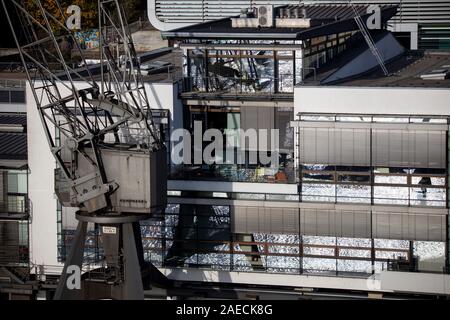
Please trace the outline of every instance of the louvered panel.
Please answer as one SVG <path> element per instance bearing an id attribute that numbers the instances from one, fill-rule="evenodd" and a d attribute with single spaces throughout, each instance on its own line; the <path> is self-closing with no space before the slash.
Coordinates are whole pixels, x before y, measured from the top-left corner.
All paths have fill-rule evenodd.
<path id="1" fill-rule="evenodd" d="M 374 211 L 372 215 L 373 237 L 383 239 L 398 239 L 424 241 L 445 241 L 446 215 L 444 214 L 424 214 L 384 212 L 380 212 Z"/>
<path id="2" fill-rule="evenodd" d="M 272 4 L 276 6 L 291 4 L 295 5 L 299 3 L 298 1 L 292 1 L 274 0 L 270 1 L 258 0 L 253 1 L 249 0 L 236 1 L 218 0 L 148 0 L 151 1 L 156 1 L 156 13 L 158 18 L 162 21 L 168 23 L 196 23 L 209 21 L 239 14 L 241 9 L 254 5 Z M 391 21 L 408 23 L 412 22 L 427 23 L 450 23 L 450 1 L 446 0 L 422 0 L 418 1 L 410 0 L 395 0 L 391 1 L 381 0 L 354 0 L 353 3 L 358 4 L 366 4 L 371 3 L 380 4 L 397 4 L 400 6 L 398 14 Z M 346 5 L 349 1 L 317 0 L 307 0 L 302 3 L 309 4 L 317 3 L 322 4 L 341 4 Z"/>

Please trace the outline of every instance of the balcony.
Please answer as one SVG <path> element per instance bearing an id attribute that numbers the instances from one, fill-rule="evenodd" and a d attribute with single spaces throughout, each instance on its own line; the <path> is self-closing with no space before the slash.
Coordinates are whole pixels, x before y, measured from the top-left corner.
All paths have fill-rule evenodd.
<path id="1" fill-rule="evenodd" d="M 258 166 L 232 165 L 225 164 L 223 165 L 190 165 L 180 166 L 172 168 L 169 179 L 174 180 L 186 180 L 230 182 L 257 183 L 269 183 L 292 184 L 296 183 L 294 166 L 287 166 L 282 168 L 266 167 Z"/>
<path id="2" fill-rule="evenodd" d="M 293 75 L 287 75 L 276 78 L 267 77 L 242 78 L 217 76 L 213 77 L 183 77 L 183 89 L 182 98 L 209 98 L 229 100 L 260 100 L 293 101 L 294 83 L 294 79 Z"/>
<path id="3" fill-rule="evenodd" d="M 29 213 L 29 199 L 25 196 L 9 196 L 7 201 L 0 201 L 0 218 L 5 219 L 21 220 L 28 219 Z"/>

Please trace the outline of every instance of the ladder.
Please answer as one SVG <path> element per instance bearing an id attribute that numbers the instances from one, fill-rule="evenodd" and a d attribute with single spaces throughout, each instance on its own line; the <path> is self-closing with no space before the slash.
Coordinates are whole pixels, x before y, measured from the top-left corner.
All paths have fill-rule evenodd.
<path id="1" fill-rule="evenodd" d="M 349 1 L 349 4 L 353 11 L 355 15 L 354 19 L 364 38 L 370 50 L 375 57 L 383 72 L 385 76 L 389 76 L 389 72 L 386 67 L 383 59 L 371 36 L 358 11 L 351 1 Z"/>

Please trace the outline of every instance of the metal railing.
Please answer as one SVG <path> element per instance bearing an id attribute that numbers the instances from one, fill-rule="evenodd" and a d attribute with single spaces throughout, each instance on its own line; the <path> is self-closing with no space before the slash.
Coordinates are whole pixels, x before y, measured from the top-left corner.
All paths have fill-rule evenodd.
<path id="1" fill-rule="evenodd" d="M 162 266 L 168 267 L 217 269 L 229 271 L 285 273 L 294 273 L 298 274 L 309 273 L 323 273 L 337 276 L 349 275 L 365 277 L 373 271 L 370 266 L 375 263 L 380 264 L 382 270 L 389 268 L 387 264 L 396 261 L 409 262 L 411 258 L 409 249 L 400 248 L 358 247 L 353 246 L 298 243 L 282 243 L 231 241 L 187 239 L 183 240 L 175 240 L 156 237 L 143 237 L 144 243 L 161 243 L 165 241 L 169 241 L 180 248 L 183 252 L 183 256 L 166 259 L 166 250 L 161 247 L 144 245 L 144 251 L 147 257 L 153 258 L 153 262 Z M 316 259 L 324 261 L 334 261 L 333 270 L 308 266 L 304 259 Z M 362 270 L 339 267 L 339 261 L 360 263 L 367 262 L 368 266 L 367 270 Z"/>
<path id="2" fill-rule="evenodd" d="M 282 175 L 277 168 L 247 168 L 236 165 L 194 165 L 190 166 L 186 165 L 185 166 L 173 167 L 170 174 L 169 179 L 176 180 L 188 180 L 211 181 L 239 182 L 260 183 L 278 183 L 291 184 L 296 183 L 295 171 L 293 167 L 291 168 L 287 167 L 282 169 Z"/>
<path id="3" fill-rule="evenodd" d="M 294 93 L 294 76 L 292 75 L 281 76 L 277 78 L 264 76 L 251 78 L 238 77 L 225 77 L 219 75 L 211 77 L 183 77 L 183 92 L 199 92 L 240 94 L 263 93 L 267 94 L 288 93 Z"/>
<path id="4" fill-rule="evenodd" d="M 411 206 L 423 206 L 446 207 L 447 198 L 447 180 L 445 174 L 403 173 L 358 172 L 346 171 L 320 170 L 307 170 L 303 169 L 301 172 L 301 199 L 305 202 L 328 202 L 343 203 L 343 202 L 404 205 Z M 339 194 L 339 189 L 345 190 L 345 194 Z M 352 187 L 357 194 L 352 194 Z M 320 189 L 324 191 L 320 193 L 316 193 Z"/>
<path id="5" fill-rule="evenodd" d="M 26 86 L 26 80 L 12 79 L 0 79 L 0 88 L 25 88 Z M 1 62 L 0 64 L 1 66 Z"/>
<path id="6" fill-rule="evenodd" d="M 29 201 L 28 199 L 24 201 L 20 199 L 17 199 L 17 201 L 12 200 L 4 201 L 0 201 L 0 213 L 13 214 L 24 214 L 29 212 Z"/>

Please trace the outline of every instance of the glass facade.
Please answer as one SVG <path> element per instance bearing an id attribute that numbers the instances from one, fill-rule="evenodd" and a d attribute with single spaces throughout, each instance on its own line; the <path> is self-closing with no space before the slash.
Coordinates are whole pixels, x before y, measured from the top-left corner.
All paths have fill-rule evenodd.
<path id="1" fill-rule="evenodd" d="M 185 108 L 185 118 L 186 126 L 191 135 L 194 135 L 194 124 L 199 121 L 202 125 L 203 134 L 209 129 L 218 129 L 223 136 L 223 147 L 220 151 L 223 159 L 217 154 L 213 154 L 214 164 L 207 164 L 204 158 L 202 163 L 198 163 L 194 165 L 174 165 L 171 169 L 170 179 L 177 180 L 193 180 L 264 183 L 295 183 L 296 179 L 294 167 L 294 130 L 290 126 L 290 122 L 293 118 L 293 108 L 270 108 L 264 107 L 271 119 L 265 123 L 265 130 L 278 129 L 279 143 L 278 159 L 275 163 L 265 164 L 261 163 L 260 150 L 252 149 L 248 144 L 243 145 L 237 130 L 247 130 L 248 116 L 242 112 L 244 107 L 223 108 L 213 107 L 190 106 Z M 226 142 L 231 133 L 231 139 L 235 140 L 234 145 L 230 147 Z M 191 163 L 195 163 L 193 145 L 191 155 Z M 211 142 L 203 142 L 202 152 Z M 272 155 L 270 150 L 263 150 L 265 154 Z M 261 145 L 261 136 L 259 136 L 258 146 Z"/>
<path id="2" fill-rule="evenodd" d="M 295 51 L 251 50 L 188 50 L 187 60 L 188 70 L 188 84 L 187 91 L 204 92 L 225 92 L 246 93 L 263 92 L 267 93 L 286 92 L 293 93 L 293 87 L 295 80 L 294 69 Z"/>
<path id="3" fill-rule="evenodd" d="M 355 203 L 384 205 L 447 207 L 447 191 L 446 130 L 441 125 L 437 130 L 435 125 L 446 123 L 446 119 L 421 119 L 357 117 L 346 119 L 333 119 L 308 117 L 303 119 L 307 125 L 298 129 L 301 202 L 312 202 Z M 326 126 L 331 122 L 339 123 L 340 128 Z M 405 128 L 400 129 L 397 125 Z"/>
<path id="4" fill-rule="evenodd" d="M 185 92 L 202 92 L 233 93 L 238 94 L 259 92 L 268 94 L 285 93 L 293 93 L 294 86 L 310 75 L 314 75 L 317 69 L 327 63 L 336 55 L 346 48 L 346 41 L 352 33 L 345 33 L 310 39 L 304 43 L 300 41 L 270 41 L 256 40 L 210 41 L 203 43 L 195 43 L 196 48 L 185 50 L 184 64 Z M 185 46 L 190 47 L 193 43 L 188 42 Z M 305 49 L 300 49 L 301 44 Z"/>
<path id="5" fill-rule="evenodd" d="M 370 273 L 395 268 L 395 261 L 405 261 L 409 262 L 413 259 L 419 259 L 419 264 L 411 267 L 423 271 L 442 271 L 445 264 L 445 244 L 441 242 L 431 242 L 399 240 L 330 237 L 307 236 L 299 234 L 272 234 L 260 233 L 244 234 L 232 233 L 230 207 L 221 206 L 179 205 L 173 204 L 168 207 L 165 220 L 149 220 L 142 226 L 145 256 L 150 261 L 159 267 L 194 268 L 246 272 L 260 272 L 294 274 L 360 275 L 364 276 Z"/>

